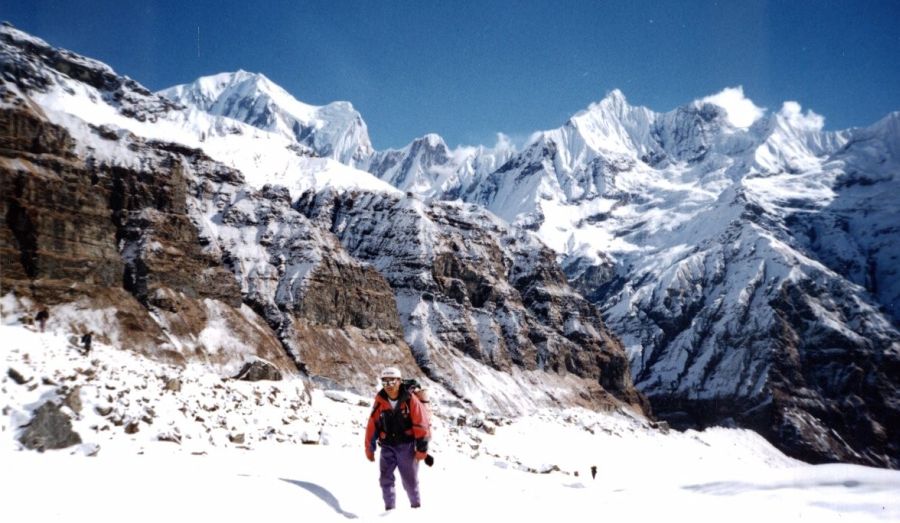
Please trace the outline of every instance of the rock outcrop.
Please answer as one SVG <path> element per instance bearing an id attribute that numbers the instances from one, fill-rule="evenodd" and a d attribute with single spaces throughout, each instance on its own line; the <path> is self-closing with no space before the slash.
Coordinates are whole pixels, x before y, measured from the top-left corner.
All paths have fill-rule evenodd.
<path id="1" fill-rule="evenodd" d="M 34 416 L 18 439 L 26 448 L 41 451 L 65 448 L 82 443 L 80 435 L 74 431 L 69 417 L 61 411 L 59 406 L 51 401 L 46 401 L 35 411 Z"/>

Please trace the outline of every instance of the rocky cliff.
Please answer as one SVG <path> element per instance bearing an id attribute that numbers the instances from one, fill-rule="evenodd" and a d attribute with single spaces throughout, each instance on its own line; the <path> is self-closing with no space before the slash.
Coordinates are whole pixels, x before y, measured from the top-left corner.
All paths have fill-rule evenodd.
<path id="1" fill-rule="evenodd" d="M 5 223 L 1 229 L 2 286 L 24 304 L 51 308 L 51 321 L 79 332 L 94 329 L 97 339 L 174 362 L 205 361 L 232 373 L 248 359 L 263 359 L 288 372 L 303 371 L 310 376 L 361 389 L 370 387 L 375 369 L 392 362 L 412 371 L 415 365 L 403 342 L 393 296 L 383 277 L 348 257 L 334 237 L 309 225 L 305 217 L 290 208 L 283 191 L 268 188 L 258 191 L 247 187 L 240 172 L 216 162 L 197 149 L 138 136 L 120 128 L 91 124 L 55 109 L 46 109 L 34 100 L 54 96 L 60 88 L 84 89 L 116 110 L 117 116 L 142 121 L 165 117 L 177 108 L 98 63 L 52 47 L 5 26 L 2 35 L 3 86 L 0 126 L 0 172 L 4 193 L 1 205 Z M 347 293 L 345 281 L 354 285 Z"/>
<path id="2" fill-rule="evenodd" d="M 527 232 L 510 228 L 479 207 L 441 202 L 426 203 L 416 198 L 382 194 L 324 191 L 303 193 L 295 206 L 318 224 L 333 231 L 353 257 L 367 261 L 387 278 L 395 293 L 406 340 L 412 348 L 419 366 L 433 379 L 463 397 L 478 397 L 479 379 L 473 380 L 470 359 L 488 365 L 494 370 L 512 374 L 523 389 L 521 398 L 487 402 L 494 409 L 519 411 L 528 404 L 545 404 L 549 393 L 553 403 L 580 402 L 596 405 L 609 404 L 606 392 L 637 407 L 642 403 L 632 384 L 626 357 L 620 343 L 610 335 L 593 306 L 570 288 L 552 252 Z M 584 383 L 576 395 L 556 383 L 577 378 Z M 521 372 L 538 371 L 537 382 L 520 380 Z M 557 399 L 547 391 L 559 387 Z"/>

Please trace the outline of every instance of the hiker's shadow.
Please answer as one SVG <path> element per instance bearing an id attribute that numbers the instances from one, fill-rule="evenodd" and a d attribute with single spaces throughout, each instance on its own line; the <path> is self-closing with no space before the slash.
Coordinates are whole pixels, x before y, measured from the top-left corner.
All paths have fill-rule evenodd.
<path id="1" fill-rule="evenodd" d="M 343 510 L 338 499 L 329 491 L 323 487 L 313 483 L 291 479 L 280 478 L 281 480 L 298 486 L 308 491 L 326 503 L 339 514 L 348 519 L 357 519 L 357 515 Z"/>

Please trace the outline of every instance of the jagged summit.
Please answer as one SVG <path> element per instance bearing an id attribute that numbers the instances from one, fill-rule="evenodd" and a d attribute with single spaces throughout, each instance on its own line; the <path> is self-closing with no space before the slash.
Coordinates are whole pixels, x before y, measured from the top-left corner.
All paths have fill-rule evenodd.
<path id="1" fill-rule="evenodd" d="M 174 99 L 180 99 L 202 110 L 220 115 L 228 112 L 226 105 L 228 100 L 241 96 L 250 97 L 265 95 L 287 107 L 298 116 L 311 117 L 317 108 L 296 100 L 283 89 L 261 73 L 253 73 L 242 70 L 234 72 L 226 72 L 199 78 L 192 83 L 178 86 L 160 91 L 161 94 Z"/>
<path id="2" fill-rule="evenodd" d="M 416 143 L 428 144 L 426 145 L 431 148 L 435 148 L 442 147 L 447 148 L 446 144 L 443 138 L 439 135 L 435 133 L 429 133 L 418 139 L 414 140 L 415 144 Z"/>
<path id="3" fill-rule="evenodd" d="M 228 117 L 267 131 L 275 132 L 311 149 L 316 155 L 334 159 L 349 166 L 359 162 L 373 153 L 365 122 L 349 102 L 336 102 L 323 106 L 312 106 L 299 101 L 286 91 L 263 75 L 240 70 L 232 73 L 224 73 L 200 78 L 191 83 L 164 89 L 159 93 L 173 100 L 211 114 Z"/>
<path id="4" fill-rule="evenodd" d="M 570 281 L 604 311 L 604 317 L 624 339 L 637 385 L 652 397 L 657 411 L 681 426 L 725 422 L 752 426 L 794 454 L 810 459 L 837 459 L 897 465 L 897 446 L 866 447 L 897 414 L 898 385 L 889 372 L 900 360 L 900 289 L 895 268 L 900 242 L 900 209 L 885 195 L 897 193 L 900 134 L 897 115 L 889 115 L 869 128 L 824 132 L 824 118 L 792 101 L 773 113 L 751 102 L 738 86 L 661 113 L 630 105 L 618 90 L 570 118 L 563 126 L 535 134 L 531 142 L 490 171 L 483 171 L 459 184 L 447 184 L 448 161 L 423 162 L 416 147 L 392 153 L 390 177 L 373 164 L 368 169 L 398 187 L 432 197 L 479 203 L 507 221 L 533 230 L 560 256 Z M 851 380 L 835 366 L 850 361 L 867 382 Z M 865 416 L 846 408 L 848 390 L 865 405 Z"/>
<path id="5" fill-rule="evenodd" d="M 600 101 L 592 103 L 584 110 L 575 114 L 572 119 L 576 119 L 586 113 L 596 113 L 604 115 L 621 116 L 633 108 L 628 102 L 624 93 L 618 89 L 613 89 Z"/>

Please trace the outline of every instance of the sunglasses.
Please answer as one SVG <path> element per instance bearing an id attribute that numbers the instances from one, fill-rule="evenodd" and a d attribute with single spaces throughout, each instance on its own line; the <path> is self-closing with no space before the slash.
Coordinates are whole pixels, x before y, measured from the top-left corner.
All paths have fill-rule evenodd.
<path id="1" fill-rule="evenodd" d="M 387 379 L 382 379 L 382 384 L 385 385 L 389 385 L 397 383 L 401 382 L 400 381 L 400 379 L 394 378 L 385 378 Z"/>

